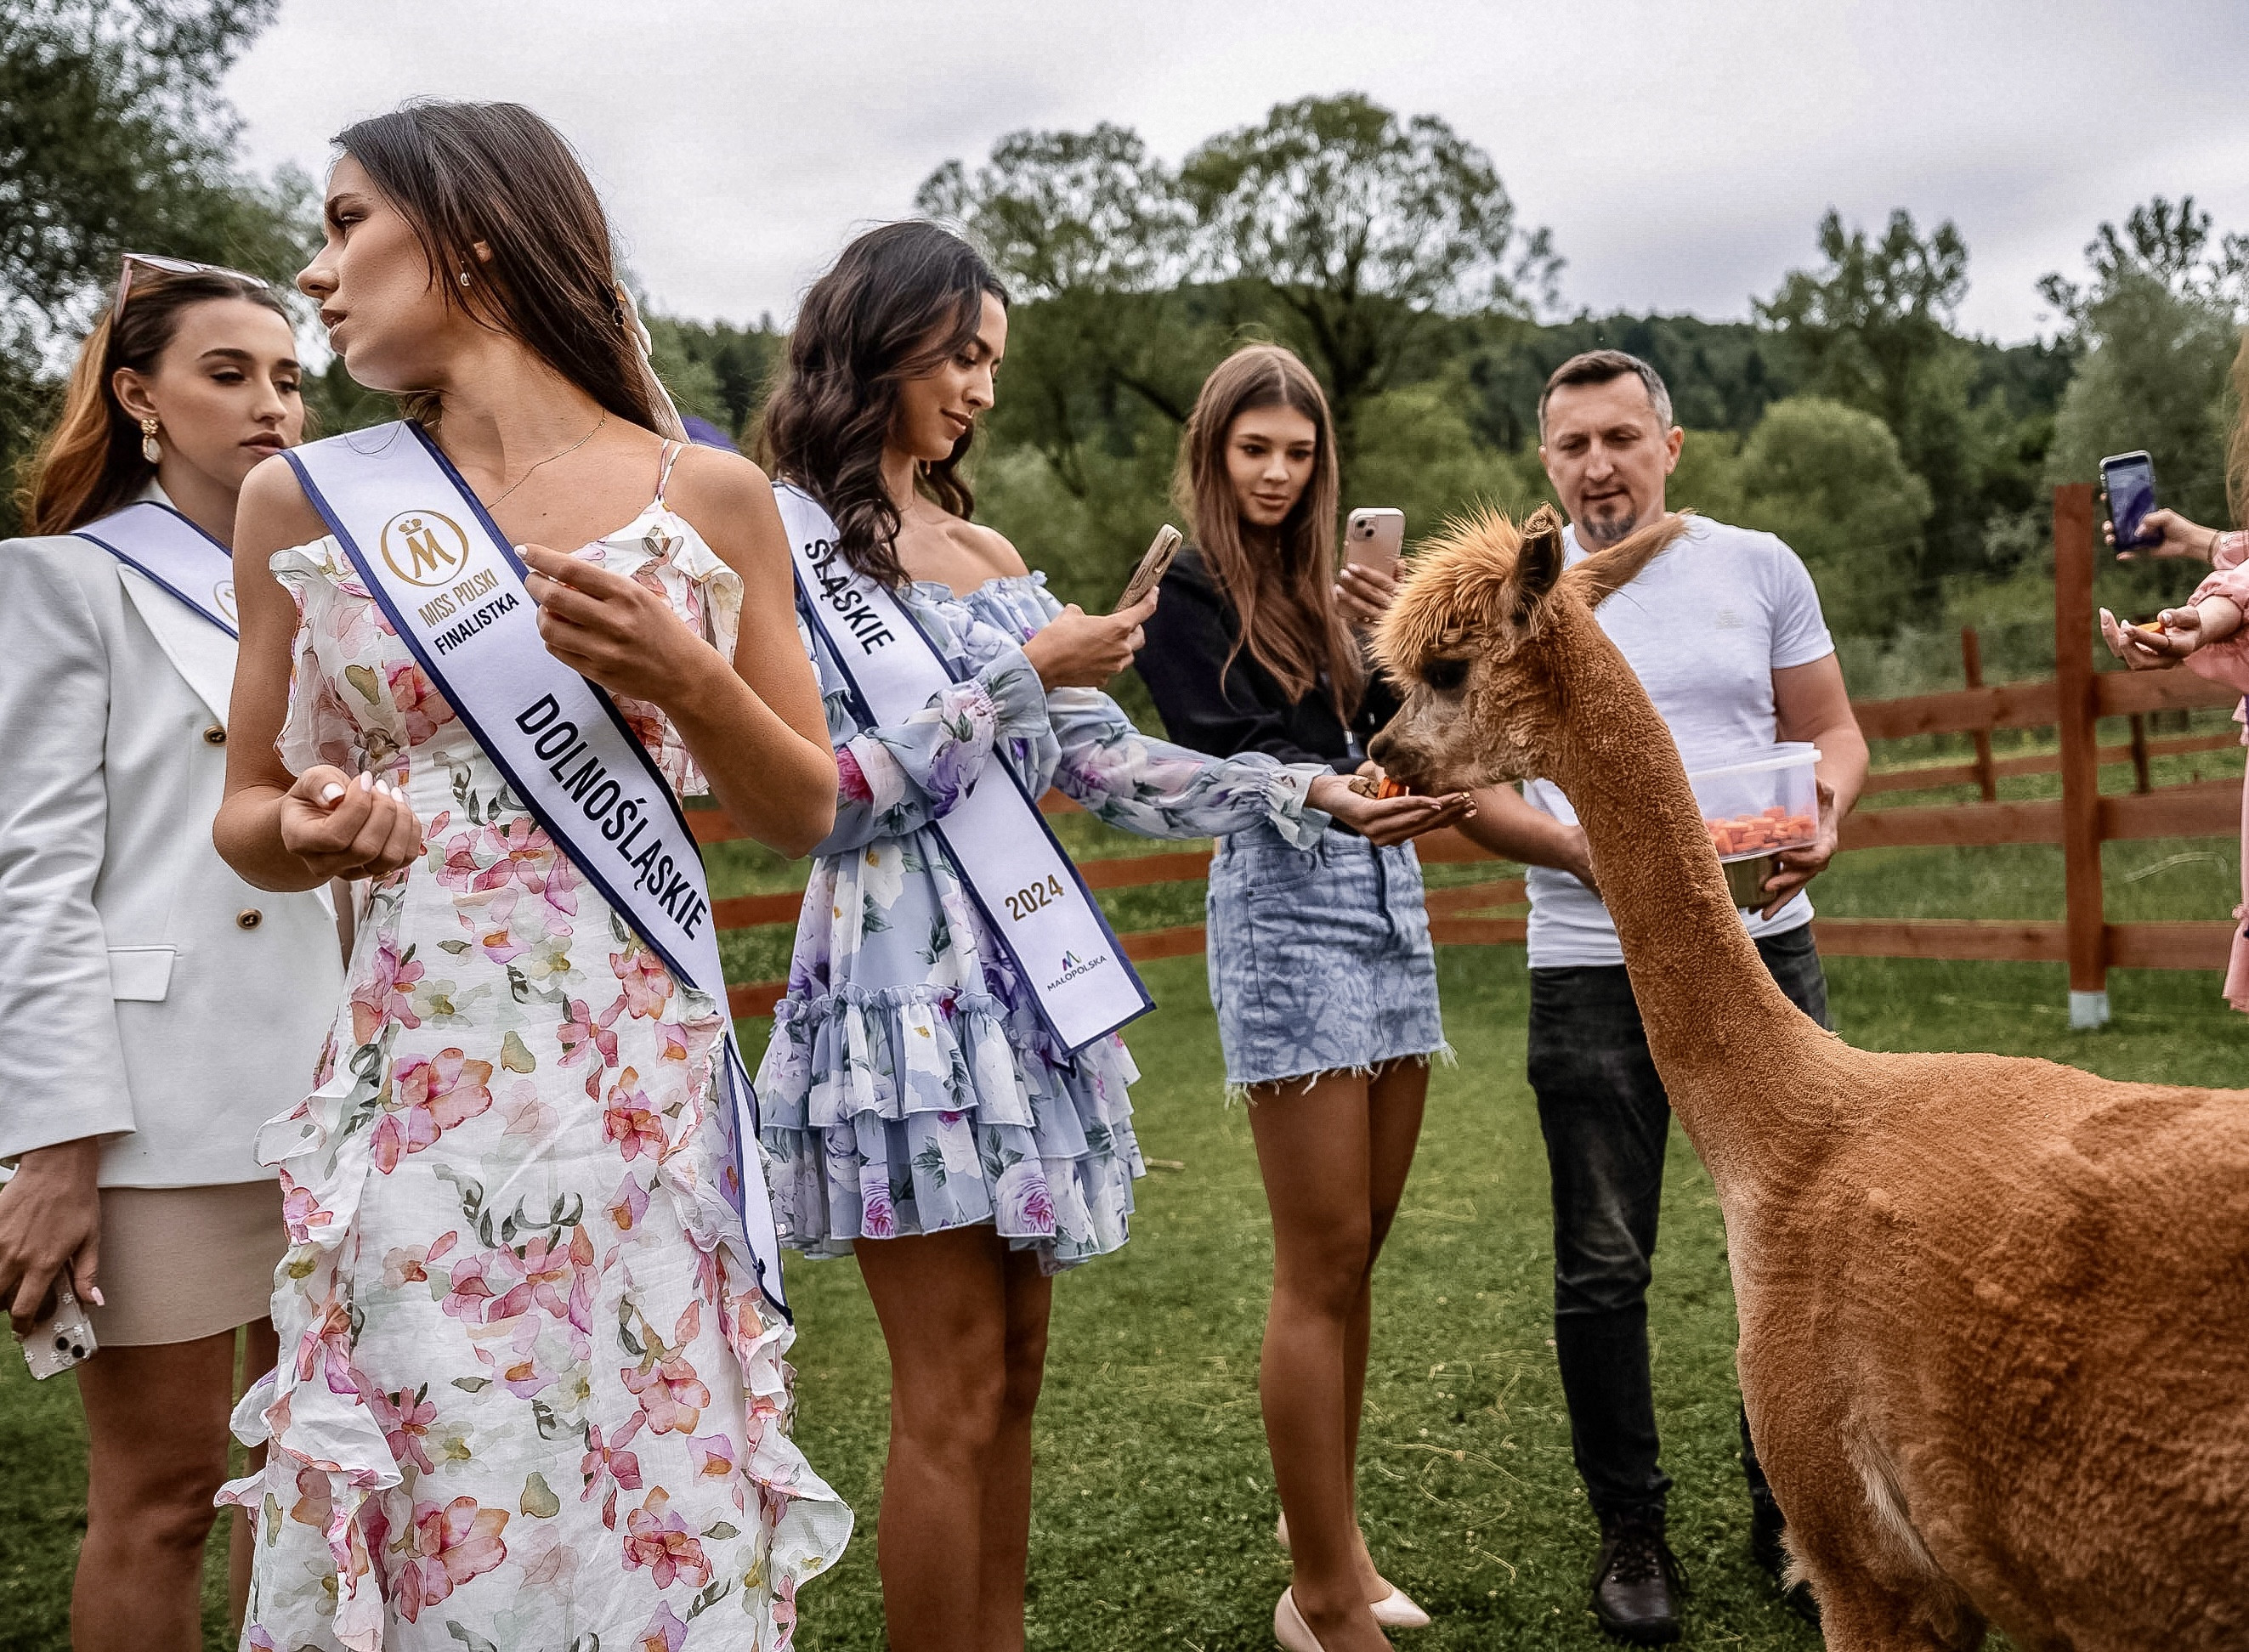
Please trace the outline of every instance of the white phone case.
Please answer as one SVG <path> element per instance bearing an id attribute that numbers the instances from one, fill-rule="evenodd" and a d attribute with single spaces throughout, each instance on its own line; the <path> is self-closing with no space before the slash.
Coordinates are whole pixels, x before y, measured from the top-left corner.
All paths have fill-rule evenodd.
<path id="1" fill-rule="evenodd" d="M 86 1361 L 99 1347 L 92 1326 L 83 1308 L 71 1290 L 58 1281 L 56 1286 L 57 1305 L 53 1315 L 38 1325 L 23 1340 L 24 1353 L 33 1378 L 44 1381 Z"/>

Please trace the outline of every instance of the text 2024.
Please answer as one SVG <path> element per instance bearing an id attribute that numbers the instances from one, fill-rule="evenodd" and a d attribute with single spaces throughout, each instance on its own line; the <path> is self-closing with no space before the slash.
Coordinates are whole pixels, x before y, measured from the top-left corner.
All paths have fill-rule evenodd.
<path id="1" fill-rule="evenodd" d="M 1021 922 L 1035 912 L 1063 898 L 1064 892 L 1057 877 L 1050 874 L 1044 879 L 1005 896 L 1005 901 L 1011 921 Z"/>

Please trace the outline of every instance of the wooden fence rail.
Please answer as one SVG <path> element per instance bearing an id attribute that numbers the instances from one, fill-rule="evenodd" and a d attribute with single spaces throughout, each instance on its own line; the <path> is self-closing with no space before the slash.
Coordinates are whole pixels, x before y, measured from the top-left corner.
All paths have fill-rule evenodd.
<path id="1" fill-rule="evenodd" d="M 2099 846 L 2101 842 L 2234 835 L 2241 824 L 2242 784 L 2230 779 L 2152 787 L 2150 758 L 2220 750 L 2239 742 L 2233 732 L 2148 739 L 2142 720 L 2152 713 L 2233 704 L 2237 696 L 2184 670 L 2157 674 L 2094 673 L 2092 660 L 2093 490 L 2081 483 L 2054 490 L 2057 675 L 2053 679 L 1984 685 L 1975 634 L 1964 634 L 1964 674 L 1970 685 L 1962 690 L 1853 704 L 1860 727 L 1871 742 L 1966 733 L 1977 753 L 1971 764 L 1898 768 L 1870 777 L 1869 794 L 1977 784 L 1982 802 L 1860 810 L 1845 821 L 1841 850 L 2060 843 L 2065 851 L 2065 920 L 1815 918 L 1812 930 L 1822 951 L 1839 956 L 2068 963 L 2072 1025 L 2095 1025 L 2106 1021 L 2108 968 L 2224 969 L 2233 931 L 2229 921 L 2108 924 L 2102 907 Z M 1526 930 L 1524 893 L 1517 878 L 1428 890 L 1432 936 L 1441 944 L 1521 943 Z M 1207 875 L 1208 850 L 1085 860 L 1079 868 L 1089 888 L 1104 890 L 1198 881 Z M 713 919 L 721 931 L 796 922 L 802 895 L 786 892 L 715 901 Z M 1124 933 L 1118 939 L 1135 961 L 1197 955 L 1205 949 L 1200 924 Z M 1431 865 L 1490 860 L 1488 853 L 1449 828 L 1418 840 L 1420 859 Z M 2058 751 L 2005 758 L 1992 756 L 1992 732 L 2048 727 L 2059 730 Z M 2060 772 L 2062 797 L 2041 801 L 1998 800 L 1998 778 Z M 767 981 L 729 986 L 729 1005 L 736 1017 L 770 1013 L 785 984 Z M 699 842 L 724 842 L 741 836 L 722 812 L 698 809 L 689 815 Z M 2101 764 L 2132 762 L 2136 791 L 2104 798 L 2096 786 Z M 2133 737 L 2126 745 L 2098 745 L 2098 719 L 2129 717 Z M 1041 805 L 1051 813 L 1076 808 L 1056 792 Z"/>

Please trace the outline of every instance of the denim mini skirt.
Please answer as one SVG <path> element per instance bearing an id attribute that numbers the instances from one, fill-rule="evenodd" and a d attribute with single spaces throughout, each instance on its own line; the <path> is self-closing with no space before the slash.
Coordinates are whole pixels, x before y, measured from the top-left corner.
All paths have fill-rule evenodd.
<path id="1" fill-rule="evenodd" d="M 1441 1023 L 1434 963 L 1418 860 L 1410 843 L 1379 850 L 1360 836 L 1331 828 L 1313 850 L 1290 847 L 1269 825 L 1261 824 L 1221 839 L 1208 879 L 1207 949 L 1209 983 L 1224 1054 L 1229 1097 L 1255 1086 L 1337 1071 L 1365 1071 L 1400 1058 L 1449 1057 Z"/>

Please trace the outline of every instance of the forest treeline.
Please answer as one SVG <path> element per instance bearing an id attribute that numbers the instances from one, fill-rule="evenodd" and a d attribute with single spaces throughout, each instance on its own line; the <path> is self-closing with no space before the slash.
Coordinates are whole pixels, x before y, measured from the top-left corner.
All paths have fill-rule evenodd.
<path id="1" fill-rule="evenodd" d="M 973 470 L 980 511 L 1072 600 L 1106 601 L 1171 505 L 1166 493 L 1181 423 L 1204 374 L 1238 342 L 1276 339 L 1303 353 L 1326 385 L 1336 411 L 1347 504 L 1401 506 L 1413 536 L 1482 502 L 1519 511 L 1550 495 L 1537 456 L 1537 399 L 1546 374 L 1578 350 L 1614 346 L 1653 360 L 1668 381 L 1687 440 L 1671 502 L 1783 535 L 1813 568 L 1857 694 L 1940 685 L 1956 668 L 1957 625 L 1979 623 L 1996 672 L 2042 672 L 2051 656 L 2046 489 L 2093 476 L 2102 453 L 2145 447 L 2155 457 L 2163 499 L 2205 521 L 2223 517 L 2228 367 L 2249 309 L 2249 237 L 2220 230 L 2191 197 L 2089 205 L 2082 264 L 2040 282 L 2053 336 L 2005 346 L 1961 331 L 1971 252 L 1953 223 L 1922 224 L 1903 208 L 1873 227 L 1828 216 L 1812 229 L 1805 263 L 1751 301 L 1748 321 L 1570 312 L 1565 249 L 1521 219 L 1491 157 L 1442 121 L 1346 95 L 1295 100 L 1166 162 L 1127 127 L 1016 134 L 931 174 L 916 209 L 963 227 L 990 250 L 1014 298 L 1000 397 Z M 225 70 L 275 15 L 277 0 L 0 0 L 0 463 L 19 466 L 58 394 L 58 372 L 127 248 L 205 258 L 288 278 L 317 236 L 317 188 L 299 172 L 253 176 L 237 160 L 238 121 L 219 90 Z M 781 350 L 776 325 L 670 317 L 651 313 L 658 367 L 684 408 L 746 439 Z M 391 416 L 387 399 L 360 393 L 335 363 L 311 387 L 325 429 Z M 2136 611 L 2177 595 L 2176 569 L 2108 569 L 2103 600 Z"/>

